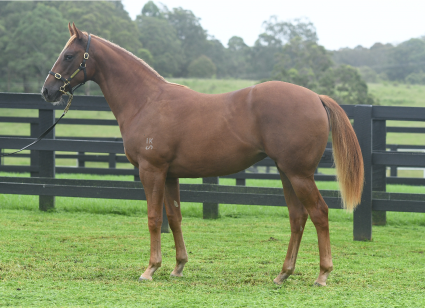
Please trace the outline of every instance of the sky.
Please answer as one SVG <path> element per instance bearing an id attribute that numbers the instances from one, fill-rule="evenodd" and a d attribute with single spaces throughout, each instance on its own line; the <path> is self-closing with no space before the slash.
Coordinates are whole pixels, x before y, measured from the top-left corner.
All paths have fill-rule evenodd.
<path id="1" fill-rule="evenodd" d="M 233 36 L 241 36 L 247 45 L 253 46 L 259 34 L 263 32 L 262 23 L 272 15 L 276 15 L 279 20 L 287 21 L 302 17 L 306 17 L 315 25 L 319 39 L 319 43 L 329 50 L 336 50 L 346 47 L 353 48 L 359 45 L 369 48 L 376 42 L 397 44 L 414 37 L 425 36 L 425 0 L 353 0 L 349 1 L 341 0 L 279 0 L 215 0 L 211 1 L 201 0 L 162 0 L 153 2 L 165 4 L 168 8 L 181 7 L 191 11 L 198 17 L 203 28 L 226 46 L 229 39 Z M 133 20 L 140 13 L 143 6 L 148 0 L 121 0 Z"/>

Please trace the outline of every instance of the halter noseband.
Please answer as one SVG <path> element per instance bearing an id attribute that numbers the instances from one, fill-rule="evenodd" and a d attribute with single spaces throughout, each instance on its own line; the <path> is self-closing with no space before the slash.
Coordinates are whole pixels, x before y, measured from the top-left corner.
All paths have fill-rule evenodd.
<path id="1" fill-rule="evenodd" d="M 55 77 L 55 78 L 64 82 L 64 85 L 59 88 L 59 91 L 63 93 L 63 94 L 70 95 L 70 99 L 73 95 L 73 92 L 78 88 L 86 83 L 87 79 L 86 66 L 86 62 L 89 58 L 89 53 L 88 53 L 90 45 L 91 37 L 90 33 L 88 36 L 88 40 L 86 50 L 83 56 L 83 60 L 79 67 L 69 78 L 65 79 L 62 75 L 58 73 L 54 73 L 53 71 L 49 71 L 49 74 Z M 70 84 L 71 80 L 81 71 L 85 72 L 84 73 L 84 81 L 73 88 L 69 86 L 69 91 L 66 91 L 66 89 Z"/>

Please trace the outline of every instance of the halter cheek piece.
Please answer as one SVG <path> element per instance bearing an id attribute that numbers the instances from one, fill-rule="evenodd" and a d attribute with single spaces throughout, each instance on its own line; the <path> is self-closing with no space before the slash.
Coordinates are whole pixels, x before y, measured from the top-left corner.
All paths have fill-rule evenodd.
<path id="1" fill-rule="evenodd" d="M 87 79 L 86 66 L 86 62 L 89 58 L 89 52 L 88 54 L 91 39 L 91 35 L 89 33 L 88 40 L 86 50 L 83 57 L 83 60 L 79 67 L 70 77 L 66 79 L 59 74 L 49 71 L 49 74 L 54 76 L 55 78 L 64 82 L 64 84 L 59 89 L 60 92 L 69 96 L 67 104 L 61 117 L 57 119 L 55 123 L 51 126 L 41 135 L 34 141 L 23 148 L 17 151 L 10 153 L 4 154 L 0 154 L 0 157 L 11 155 L 18 153 L 37 143 L 45 137 L 56 125 L 65 115 L 69 109 L 73 96 L 74 91 L 86 83 Z M 84 73 L 84 81 L 73 88 L 70 85 L 71 80 L 81 71 L 85 72 Z M 69 91 L 66 90 L 69 85 Z"/>

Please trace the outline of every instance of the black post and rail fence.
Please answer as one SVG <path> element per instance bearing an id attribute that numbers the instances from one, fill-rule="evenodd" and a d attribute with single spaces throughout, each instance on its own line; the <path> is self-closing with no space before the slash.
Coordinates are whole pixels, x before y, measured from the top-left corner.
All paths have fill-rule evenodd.
<path id="1" fill-rule="evenodd" d="M 4 159 L 0 161 L 0 172 L 30 173 L 31 177 L 0 176 L 0 194 L 39 195 L 39 210 L 47 210 L 55 207 L 55 196 L 70 197 L 145 200 L 145 195 L 138 176 L 138 171 L 129 165 L 127 169 L 117 168 L 117 163 L 128 163 L 124 153 L 122 139 L 118 138 L 56 137 L 53 130 L 47 137 L 30 148 L 30 154 L 16 154 L 12 157 L 30 157 L 30 165 L 21 166 L 4 164 Z M 365 184 L 361 203 L 353 213 L 353 240 L 372 240 L 372 224 L 383 225 L 386 220 L 386 211 L 407 212 L 425 212 L 425 194 L 386 193 L 386 184 L 425 185 L 425 178 L 403 178 L 397 176 L 397 168 L 403 167 L 414 168 L 425 168 L 425 154 L 416 150 L 425 150 L 425 146 L 393 145 L 386 143 L 386 132 L 401 133 L 425 133 L 425 128 L 417 127 L 386 127 L 386 120 L 407 121 L 425 121 L 425 108 L 372 106 L 368 105 L 346 105 L 342 106 L 353 123 L 363 154 L 365 165 Z M 228 186 L 218 185 L 219 177 L 203 178 L 203 184 L 180 184 L 181 202 L 203 202 L 203 218 L 219 218 L 219 204 L 234 204 L 276 206 L 286 206 L 281 188 L 252 187 L 245 186 L 247 179 L 263 179 L 280 180 L 279 173 L 256 172 L 262 167 L 268 170 L 275 165 L 271 159 L 267 158 L 245 171 L 222 177 L 236 179 L 236 186 Z M 8 117 L 0 116 L 0 122 L 15 123 L 26 123 L 30 125 L 30 136 L 14 136 L 0 135 L 0 151 L 7 152 L 21 148 L 31 142 L 55 121 L 54 110 L 60 110 L 62 106 L 54 106 L 43 101 L 39 94 L 0 93 L 0 108 L 27 109 L 37 109 L 40 117 Z M 135 181 L 117 181 L 62 179 L 54 178 L 57 173 L 79 173 L 105 175 L 132 175 Z M 74 99 L 72 110 L 101 111 L 111 111 L 103 97 L 80 96 Z M 74 119 L 65 117 L 59 125 L 117 125 L 116 120 L 90 119 Z M 330 208 L 341 209 L 341 202 L 338 191 L 322 190 L 322 195 Z M 331 144 L 328 144 L 318 168 L 329 168 L 333 165 Z M 74 158 L 78 162 L 76 167 L 56 166 L 55 159 Z M 335 181 L 335 175 L 315 174 L 315 179 L 319 181 Z M 103 162 L 108 164 L 108 168 L 94 168 L 86 167 L 86 162 Z M 169 230 L 164 214 L 163 233 Z M 385 175 L 387 167 L 391 168 L 390 176 Z M 404 152 L 411 149 L 417 152 Z"/>

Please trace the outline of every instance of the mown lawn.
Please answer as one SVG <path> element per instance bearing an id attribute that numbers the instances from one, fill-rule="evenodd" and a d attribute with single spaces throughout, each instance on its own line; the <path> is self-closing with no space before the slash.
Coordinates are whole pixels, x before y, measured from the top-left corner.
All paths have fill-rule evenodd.
<path id="1" fill-rule="evenodd" d="M 0 306 L 47 307 L 53 306 L 146 307 L 332 307 L 420 307 L 425 304 L 424 253 L 425 216 L 421 214 L 396 214 L 403 216 L 415 215 L 417 219 L 414 223 L 405 224 L 395 220 L 389 215 L 389 226 L 373 228 L 373 242 L 352 242 L 352 215 L 338 210 L 331 210 L 330 219 L 331 239 L 335 269 L 328 280 L 328 286 L 324 288 L 313 287 L 319 264 L 316 233 L 312 222 L 308 222 L 300 250 L 295 274 L 280 287 L 273 284 L 272 280 L 278 273 L 282 265 L 290 235 L 287 210 L 283 208 L 220 205 L 221 218 L 217 220 L 202 220 L 200 205 L 183 203 L 183 227 L 189 258 L 184 278 L 176 279 L 168 277 L 174 266 L 175 251 L 171 233 L 162 235 L 163 267 L 155 274 L 153 282 L 140 283 L 136 280 L 146 267 L 149 257 L 149 239 L 145 202 L 67 198 L 57 198 L 57 211 L 46 213 L 37 211 L 37 197 L 2 195 L 0 213 Z M 96 203 L 97 210 L 83 209 L 91 203 Z M 22 210 L 13 209 L 14 204 Z M 140 208 L 136 212 L 130 208 Z"/>

